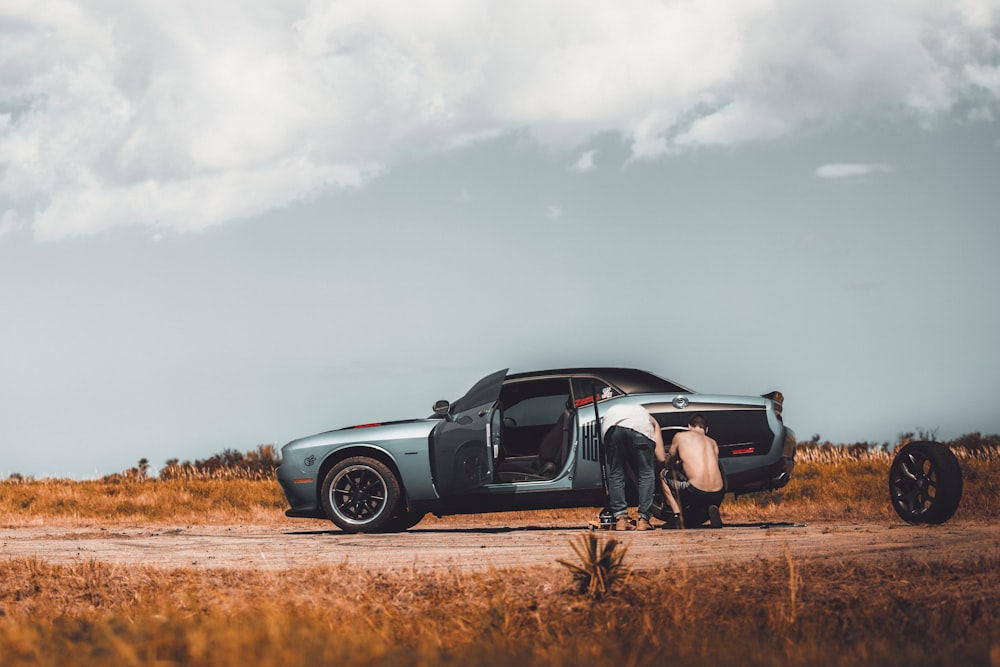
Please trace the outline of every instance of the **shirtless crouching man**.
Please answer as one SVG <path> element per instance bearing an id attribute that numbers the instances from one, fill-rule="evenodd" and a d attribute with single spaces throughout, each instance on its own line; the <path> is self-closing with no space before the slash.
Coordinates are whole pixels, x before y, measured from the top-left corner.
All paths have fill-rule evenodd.
<path id="1" fill-rule="evenodd" d="M 716 441 L 707 435 L 708 428 L 705 416 L 701 413 L 694 413 L 688 423 L 689 430 L 676 433 L 667 452 L 661 442 L 657 444 L 655 455 L 659 463 L 665 467 L 660 478 L 665 498 L 676 516 L 682 515 L 684 527 L 697 527 L 709 520 L 712 528 L 721 528 L 722 524 L 719 509 L 725 494 L 725 483 L 719 463 L 718 446 Z M 677 480 L 671 475 L 668 464 L 675 456 L 679 458 L 683 469 L 683 474 Z"/>

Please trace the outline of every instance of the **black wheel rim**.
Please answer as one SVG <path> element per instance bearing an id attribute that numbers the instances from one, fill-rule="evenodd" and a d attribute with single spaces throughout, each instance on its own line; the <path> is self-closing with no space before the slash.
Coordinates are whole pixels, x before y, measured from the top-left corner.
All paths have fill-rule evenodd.
<path id="1" fill-rule="evenodd" d="M 898 459 L 894 471 L 892 486 L 894 503 L 903 513 L 916 519 L 920 517 L 932 506 L 937 493 L 937 469 L 932 460 L 920 451 L 911 451 Z"/>
<path id="2" fill-rule="evenodd" d="M 386 507 L 386 482 L 377 471 L 367 465 L 355 465 L 346 468 L 338 473 L 330 486 L 329 497 L 331 507 L 340 519 L 349 524 L 362 525 L 369 523 L 382 514 Z"/>

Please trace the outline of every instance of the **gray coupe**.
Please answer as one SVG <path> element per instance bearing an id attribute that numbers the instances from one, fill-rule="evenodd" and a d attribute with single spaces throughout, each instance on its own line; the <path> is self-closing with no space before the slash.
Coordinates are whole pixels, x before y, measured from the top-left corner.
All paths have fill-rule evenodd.
<path id="1" fill-rule="evenodd" d="M 597 421 L 601 412 L 617 402 L 643 404 L 660 424 L 667 445 L 675 432 L 685 428 L 690 412 L 704 412 L 720 448 L 720 462 L 727 477 L 727 491 L 736 494 L 780 488 L 788 483 L 794 465 L 795 433 L 783 424 L 781 392 L 752 396 L 702 394 L 648 372 L 622 368 L 577 368 L 510 374 L 505 369 L 484 377 L 456 401 L 438 400 L 429 418 L 352 426 L 295 440 L 284 446 L 277 476 L 290 505 L 287 516 L 328 519 L 347 532 L 379 532 L 407 530 L 429 513 L 442 515 L 573 507 L 602 507 L 606 504 Z"/>

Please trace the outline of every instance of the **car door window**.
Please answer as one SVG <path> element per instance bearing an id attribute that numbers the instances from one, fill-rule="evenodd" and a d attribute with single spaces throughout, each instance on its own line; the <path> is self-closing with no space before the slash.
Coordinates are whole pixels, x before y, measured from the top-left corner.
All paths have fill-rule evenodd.
<path id="1" fill-rule="evenodd" d="M 597 377 L 574 377 L 572 382 L 574 402 L 576 407 L 580 407 L 592 404 L 594 395 L 596 393 L 598 401 L 601 401 L 623 395 L 623 392 L 616 387 L 605 381 Z"/>
<path id="2" fill-rule="evenodd" d="M 570 404 L 570 388 L 567 378 L 545 378 L 547 379 L 518 381 L 505 384 L 500 396 L 500 402 L 503 407 L 504 424 L 503 441 L 507 457 L 537 456 L 540 443 L 557 422 Z"/>

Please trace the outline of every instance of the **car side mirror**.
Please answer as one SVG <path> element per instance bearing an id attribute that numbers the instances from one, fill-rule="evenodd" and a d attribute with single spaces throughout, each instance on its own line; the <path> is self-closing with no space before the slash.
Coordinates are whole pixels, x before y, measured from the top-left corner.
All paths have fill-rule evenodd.
<path id="1" fill-rule="evenodd" d="M 451 405 L 449 401 L 443 399 L 435 402 L 433 406 L 433 410 L 434 414 L 443 416 L 448 419 L 450 412 Z"/>

